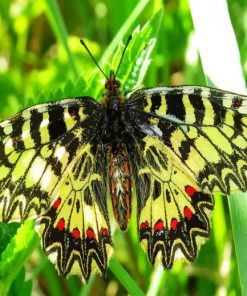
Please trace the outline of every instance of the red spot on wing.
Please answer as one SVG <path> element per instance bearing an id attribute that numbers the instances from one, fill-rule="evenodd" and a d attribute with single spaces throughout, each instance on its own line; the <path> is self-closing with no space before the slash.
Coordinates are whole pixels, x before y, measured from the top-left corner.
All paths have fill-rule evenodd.
<path id="1" fill-rule="evenodd" d="M 92 228 L 88 228 L 86 232 L 87 237 L 90 239 L 96 239 L 96 236 Z"/>
<path id="2" fill-rule="evenodd" d="M 78 106 L 72 105 L 73 106 L 69 106 L 68 111 L 70 115 L 73 119 L 78 121 L 80 118 L 79 114 L 79 110 Z"/>
<path id="3" fill-rule="evenodd" d="M 140 225 L 140 227 L 141 231 L 145 231 L 149 226 L 149 224 L 146 220 L 144 223 L 143 221 Z"/>
<path id="4" fill-rule="evenodd" d="M 100 233 L 101 234 L 107 237 L 109 237 L 110 236 L 109 231 L 105 228 L 101 228 Z"/>
<path id="5" fill-rule="evenodd" d="M 74 228 L 72 232 L 73 237 L 77 239 L 80 238 L 80 230 L 79 232 L 78 228 Z"/>
<path id="6" fill-rule="evenodd" d="M 160 231 L 164 229 L 164 224 L 162 220 L 160 219 L 155 223 L 154 228 L 155 231 Z"/>
<path id="7" fill-rule="evenodd" d="M 53 208 L 57 209 L 61 203 L 61 198 L 59 198 L 61 197 L 57 198 L 53 204 Z"/>
<path id="8" fill-rule="evenodd" d="M 62 217 L 58 222 L 57 225 L 57 229 L 60 231 L 64 230 L 65 226 L 65 221 Z"/>
<path id="9" fill-rule="evenodd" d="M 170 227 L 172 230 L 176 230 L 177 228 L 178 220 L 176 218 L 172 218 L 171 220 Z"/>
<path id="10" fill-rule="evenodd" d="M 191 197 L 193 197 L 193 196 L 197 191 L 195 188 L 189 185 L 188 184 L 185 188 L 186 193 Z"/>
<path id="11" fill-rule="evenodd" d="M 77 113 L 74 109 L 71 113 L 70 111 L 70 116 L 75 118 L 78 117 L 78 111 Z"/>
<path id="12" fill-rule="evenodd" d="M 242 98 L 235 98 L 233 102 L 233 107 L 237 109 L 240 107 L 241 107 L 243 101 Z"/>
<path id="13" fill-rule="evenodd" d="M 191 209 L 186 206 L 184 209 L 184 217 L 190 220 L 193 214 L 191 210 Z"/>

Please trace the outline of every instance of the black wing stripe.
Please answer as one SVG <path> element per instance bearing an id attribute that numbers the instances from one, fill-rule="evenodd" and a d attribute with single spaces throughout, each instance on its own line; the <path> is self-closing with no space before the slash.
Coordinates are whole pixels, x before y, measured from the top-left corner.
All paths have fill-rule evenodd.
<path id="1" fill-rule="evenodd" d="M 185 119 L 185 114 L 186 114 L 184 106 L 182 102 L 183 98 L 183 94 L 179 94 L 175 96 L 171 93 L 165 95 L 166 102 L 167 106 L 167 114 L 172 115 L 179 119 L 179 120 L 184 121 Z"/>
<path id="2" fill-rule="evenodd" d="M 41 144 L 41 138 L 40 133 L 37 133 L 37 130 L 39 130 L 41 123 L 43 119 L 43 113 L 38 112 L 38 110 L 37 109 L 33 109 L 32 111 L 31 109 L 30 129 L 31 137 L 32 138 L 34 142 L 36 147 L 40 146 Z"/>
<path id="3" fill-rule="evenodd" d="M 56 139 L 60 136 L 66 133 L 67 131 L 66 125 L 64 119 L 64 108 L 61 106 L 58 105 L 48 106 L 49 122 L 49 123 L 48 127 L 50 139 L 51 141 Z"/>
<path id="4" fill-rule="evenodd" d="M 188 96 L 191 104 L 193 106 L 195 115 L 196 121 L 198 124 L 202 124 L 204 118 L 205 112 L 205 107 L 203 103 L 202 98 L 198 93 L 198 95 L 192 94 Z"/>

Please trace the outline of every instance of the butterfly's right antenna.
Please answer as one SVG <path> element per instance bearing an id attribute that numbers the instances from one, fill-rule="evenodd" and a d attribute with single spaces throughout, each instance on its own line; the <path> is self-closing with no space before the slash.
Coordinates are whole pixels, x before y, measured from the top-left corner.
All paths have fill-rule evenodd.
<path id="1" fill-rule="evenodd" d="M 122 55 L 116 71 L 114 74 L 115 78 L 116 77 L 122 61 L 123 57 L 128 46 L 132 38 L 132 35 L 129 35 L 127 42 L 122 53 Z"/>
<path id="2" fill-rule="evenodd" d="M 81 39 L 80 42 L 86 50 L 96 65 L 101 72 L 108 81 L 109 79 L 104 72 L 97 62 L 96 60 L 88 48 L 84 41 L 84 40 Z"/>

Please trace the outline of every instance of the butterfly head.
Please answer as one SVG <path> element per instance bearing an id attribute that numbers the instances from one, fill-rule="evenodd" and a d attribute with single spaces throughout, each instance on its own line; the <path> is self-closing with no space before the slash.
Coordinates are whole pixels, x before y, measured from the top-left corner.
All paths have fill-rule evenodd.
<path id="1" fill-rule="evenodd" d="M 106 92 L 105 93 L 107 98 L 112 100 L 115 98 L 120 96 L 120 82 L 116 79 L 117 75 L 119 69 L 125 52 L 132 37 L 133 36 L 129 35 L 128 39 L 123 51 L 117 68 L 115 72 L 112 69 L 108 78 L 97 62 L 90 51 L 87 46 L 83 40 L 80 40 L 80 42 L 89 54 L 96 65 L 100 71 L 106 78 L 105 88 Z M 106 100 L 107 102 L 109 101 L 107 100 Z"/>
<path id="2" fill-rule="evenodd" d="M 106 95 L 109 96 L 115 96 L 120 94 L 120 84 L 119 80 L 117 80 L 113 70 L 111 70 L 110 73 L 110 75 L 105 84 Z"/>

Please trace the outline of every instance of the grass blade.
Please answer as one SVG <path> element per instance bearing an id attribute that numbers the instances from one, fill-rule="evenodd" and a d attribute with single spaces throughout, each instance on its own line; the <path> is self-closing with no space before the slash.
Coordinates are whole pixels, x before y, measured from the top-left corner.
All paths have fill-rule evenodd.
<path id="1" fill-rule="evenodd" d="M 200 53 L 203 67 L 206 75 L 209 79 L 209 83 L 221 88 L 243 93 L 246 89 L 240 61 L 240 57 L 235 35 L 231 24 L 226 1 L 222 0 L 217 2 L 212 0 L 202 1 L 190 0 L 190 6 Z M 247 219 L 246 215 L 247 209 L 247 194 L 239 194 L 228 197 L 231 216 L 233 233 L 235 244 L 238 263 L 240 279 L 243 294 L 247 295 L 247 253 L 245 250 L 247 243 Z"/>
<path id="2" fill-rule="evenodd" d="M 228 200 L 230 211 L 233 231 L 235 244 L 236 254 L 238 262 L 239 273 L 240 277 L 240 282 L 243 295 L 247 295 L 247 254 L 246 250 L 247 242 L 247 217 L 246 213 L 247 209 L 247 193 L 240 193 L 232 195 L 228 198 Z"/>
<path id="3" fill-rule="evenodd" d="M 45 0 L 46 6 L 46 10 L 48 18 L 55 34 L 58 40 L 62 43 L 65 50 L 67 54 L 68 60 L 74 75 L 74 77 L 76 80 L 79 76 L 79 72 L 76 65 L 75 59 L 71 51 L 70 50 L 68 43 L 68 35 L 60 10 L 56 0 Z"/>
<path id="4" fill-rule="evenodd" d="M 112 257 L 109 263 L 109 266 L 111 270 L 121 283 L 131 295 L 143 296 L 145 295 L 138 285 L 136 283 L 134 280 L 122 266 L 114 257 Z"/>

